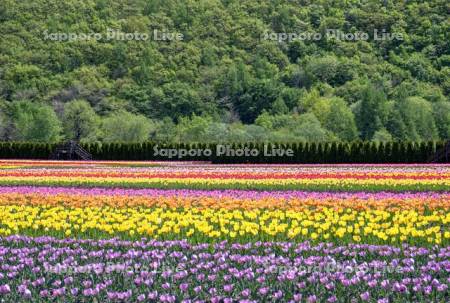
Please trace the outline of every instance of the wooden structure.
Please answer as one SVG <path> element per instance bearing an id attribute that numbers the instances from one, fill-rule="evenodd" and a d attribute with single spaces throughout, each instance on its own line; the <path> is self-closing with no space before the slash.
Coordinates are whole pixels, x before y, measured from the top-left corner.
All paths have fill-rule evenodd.
<path id="1" fill-rule="evenodd" d="M 81 147 L 77 142 L 73 141 L 69 141 L 69 142 L 59 145 L 56 149 L 56 150 L 52 152 L 49 158 L 52 160 L 92 160 L 92 155 Z"/>

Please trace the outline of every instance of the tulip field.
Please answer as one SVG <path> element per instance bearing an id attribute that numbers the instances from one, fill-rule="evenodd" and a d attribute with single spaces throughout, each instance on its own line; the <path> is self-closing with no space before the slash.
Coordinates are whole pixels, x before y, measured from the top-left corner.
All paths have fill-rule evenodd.
<path id="1" fill-rule="evenodd" d="M 443 164 L 347 165 L 218 165 L 190 162 L 60 161 L 0 160 L 0 302 L 331 302 L 374 302 L 379 303 L 402 302 L 450 302 L 450 165 Z"/>

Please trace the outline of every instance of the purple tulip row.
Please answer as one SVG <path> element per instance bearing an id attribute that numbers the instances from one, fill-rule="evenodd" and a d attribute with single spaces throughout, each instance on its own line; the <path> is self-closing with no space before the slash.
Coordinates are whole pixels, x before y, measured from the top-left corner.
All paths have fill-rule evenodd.
<path id="1" fill-rule="evenodd" d="M 34 301 L 91 302 L 95 299 L 100 302 L 250 302 L 270 301 L 291 302 L 449 302 L 450 266 L 450 247 L 421 248 L 406 245 L 399 247 L 354 244 L 337 246 L 331 243 L 312 244 L 308 242 L 297 244 L 286 242 L 260 242 L 241 244 L 224 242 L 215 244 L 190 244 L 186 241 L 160 241 L 144 239 L 134 242 L 115 239 L 105 240 L 93 240 L 57 239 L 49 237 L 33 238 L 22 236 L 0 237 L 0 297 L 8 301 Z"/>
<path id="2" fill-rule="evenodd" d="M 398 199 L 428 198 L 443 198 L 448 197 L 450 200 L 450 193 L 428 192 L 419 192 L 415 193 L 407 192 L 318 192 L 292 191 L 262 191 L 240 190 L 200 190 L 178 189 L 169 190 L 151 189 L 130 189 L 108 188 L 86 188 L 64 187 L 49 187 L 19 186 L 9 186 L 7 187 L 0 187 L 0 194 L 7 194 L 11 193 L 24 194 L 32 194 L 55 195 L 62 194 L 95 196 L 99 195 L 116 196 L 176 196 L 199 197 L 228 197 L 238 199 L 256 199 L 271 198 L 290 199 L 294 198 L 303 199 L 326 199 L 330 198 L 337 199 L 372 199 L 376 200 L 389 198 Z"/>

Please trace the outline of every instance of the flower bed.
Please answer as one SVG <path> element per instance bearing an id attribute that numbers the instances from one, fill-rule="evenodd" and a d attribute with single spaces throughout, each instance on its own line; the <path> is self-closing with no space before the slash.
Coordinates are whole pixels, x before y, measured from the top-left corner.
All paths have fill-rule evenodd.
<path id="1" fill-rule="evenodd" d="M 288 302 L 449 302 L 450 266 L 450 165 L 218 165 L 183 163 L 104 162 L 72 163 L 41 161 L 2 161 L 0 173 L 0 298 L 10 301 L 104 302 L 109 301 L 134 302 L 202 302 L 271 301 Z"/>

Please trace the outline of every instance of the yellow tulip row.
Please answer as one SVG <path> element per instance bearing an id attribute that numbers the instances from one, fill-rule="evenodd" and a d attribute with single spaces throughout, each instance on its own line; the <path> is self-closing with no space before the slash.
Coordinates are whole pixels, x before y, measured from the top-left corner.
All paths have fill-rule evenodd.
<path id="1" fill-rule="evenodd" d="M 96 207 L 72 208 L 57 206 L 26 206 L 6 205 L 0 207 L 0 236 L 15 234 L 46 235 L 99 238 L 117 236 L 125 239 L 147 237 L 161 239 L 175 239 L 186 238 L 194 242 L 201 241 L 218 241 L 226 239 L 236 241 L 253 239 L 266 240 L 297 241 L 309 240 L 318 241 L 359 242 L 378 244 L 408 243 L 416 245 L 427 244 L 450 245 L 450 211 L 440 209 L 423 213 L 414 210 L 392 211 L 367 209 L 363 210 L 325 208 L 313 210 L 273 210 L 263 209 L 241 210 L 237 209 L 159 208 L 136 207 L 132 208 Z"/>

